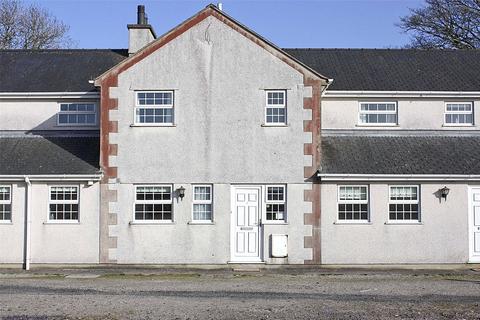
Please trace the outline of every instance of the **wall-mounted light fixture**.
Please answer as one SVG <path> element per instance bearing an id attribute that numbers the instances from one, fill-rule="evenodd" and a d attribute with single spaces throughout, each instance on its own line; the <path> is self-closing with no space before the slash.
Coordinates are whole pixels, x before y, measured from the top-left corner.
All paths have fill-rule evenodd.
<path id="1" fill-rule="evenodd" d="M 445 199 L 445 202 L 450 191 L 450 189 L 445 186 L 439 190 L 440 192 L 441 197 Z"/>
<path id="2" fill-rule="evenodd" d="M 185 195 L 185 189 L 182 185 L 181 187 L 177 189 L 178 195 L 180 198 L 180 199 L 184 200 L 183 199 Z"/>

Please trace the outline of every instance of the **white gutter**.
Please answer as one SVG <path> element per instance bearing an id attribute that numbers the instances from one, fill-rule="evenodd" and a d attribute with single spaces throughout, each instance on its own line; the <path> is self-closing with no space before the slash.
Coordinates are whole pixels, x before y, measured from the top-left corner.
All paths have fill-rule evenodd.
<path id="1" fill-rule="evenodd" d="M 72 98 L 79 99 L 98 99 L 100 96 L 99 92 L 0 92 L 0 99 L 17 99 L 28 98 L 51 99 L 74 99 Z"/>
<path id="2" fill-rule="evenodd" d="M 321 96 L 324 96 L 326 94 L 327 90 L 331 84 L 332 84 L 334 80 L 333 78 L 329 78 L 327 81 L 327 83 L 324 89 L 321 94 Z"/>
<path id="3" fill-rule="evenodd" d="M 435 98 L 476 98 L 480 97 L 480 91 L 360 91 L 338 90 L 330 90 L 325 92 L 324 97 L 352 98 L 364 96 L 365 97 L 392 98 L 404 97 L 407 98 L 411 97 L 414 98 L 420 98 L 424 97 Z"/>
<path id="4" fill-rule="evenodd" d="M 25 220 L 26 225 L 25 232 L 25 270 L 30 270 L 31 252 L 31 182 L 29 178 L 30 177 L 25 177 L 24 179 L 26 186 L 26 218 L 25 216 L 26 222 Z"/>
<path id="5" fill-rule="evenodd" d="M 321 181 L 413 181 L 411 180 L 420 181 L 480 181 L 480 175 L 446 175 L 442 174 L 436 175 L 414 174 L 409 175 L 401 174 L 397 175 L 379 174 L 324 174 L 318 173 L 317 176 L 321 178 Z"/>
<path id="6" fill-rule="evenodd" d="M 29 181 L 86 181 L 91 180 L 98 181 L 102 178 L 102 174 L 95 174 L 91 175 L 28 175 Z M 16 181 L 20 181 L 24 180 L 28 177 L 24 175 L 0 175 L 0 180 Z"/>

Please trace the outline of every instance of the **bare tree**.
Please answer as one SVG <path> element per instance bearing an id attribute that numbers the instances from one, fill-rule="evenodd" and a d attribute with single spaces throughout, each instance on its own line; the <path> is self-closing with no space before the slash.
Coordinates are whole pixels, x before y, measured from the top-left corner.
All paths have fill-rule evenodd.
<path id="1" fill-rule="evenodd" d="M 423 8 L 415 9 L 411 9 L 410 15 L 403 17 L 398 26 L 404 31 L 413 35 L 409 47 L 429 49 L 438 48 L 471 49 L 480 48 L 480 0 L 425 0 L 426 4 Z"/>
<path id="2" fill-rule="evenodd" d="M 62 48 L 70 47 L 72 44 L 72 39 L 68 36 L 69 26 L 60 21 L 43 8 L 35 4 L 24 6 L 20 0 L 0 0 L 0 49 L 39 49 Z"/>

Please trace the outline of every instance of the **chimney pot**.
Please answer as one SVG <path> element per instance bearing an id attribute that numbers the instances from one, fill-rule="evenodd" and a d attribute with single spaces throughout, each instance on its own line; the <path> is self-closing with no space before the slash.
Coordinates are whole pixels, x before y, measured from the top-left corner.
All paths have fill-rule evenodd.
<path id="1" fill-rule="evenodd" d="M 143 5 L 138 5 L 137 10 L 137 24 L 142 25 L 148 24 L 147 23 L 145 12 L 145 6 Z"/>

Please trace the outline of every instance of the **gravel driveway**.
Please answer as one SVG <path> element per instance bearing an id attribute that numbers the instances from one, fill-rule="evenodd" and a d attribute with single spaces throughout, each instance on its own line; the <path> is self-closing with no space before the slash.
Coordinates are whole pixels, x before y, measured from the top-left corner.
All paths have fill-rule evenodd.
<path id="1" fill-rule="evenodd" d="M 0 318 L 9 319 L 226 319 L 480 319 L 480 272 L 468 271 L 368 271 L 356 270 L 326 271 L 311 269 L 247 272 L 200 270 L 164 270 L 158 271 L 130 269 L 117 271 L 81 270 L 62 270 L 38 273 L 11 273 L 0 271 Z"/>

